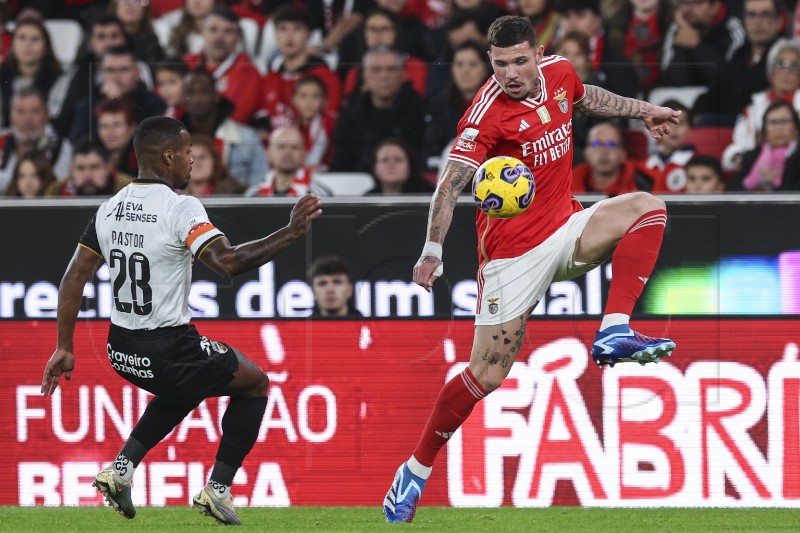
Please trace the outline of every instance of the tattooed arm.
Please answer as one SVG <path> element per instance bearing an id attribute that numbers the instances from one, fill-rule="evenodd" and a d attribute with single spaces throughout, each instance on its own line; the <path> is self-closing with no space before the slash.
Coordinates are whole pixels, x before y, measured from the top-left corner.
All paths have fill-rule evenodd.
<path id="1" fill-rule="evenodd" d="M 669 124 L 678 124 L 680 112 L 666 107 L 657 106 L 641 100 L 621 96 L 600 87 L 592 85 L 585 85 L 585 94 L 582 99 L 574 104 L 575 109 L 591 116 L 610 118 L 627 118 L 640 119 L 644 122 L 652 137 L 657 140 L 670 132 Z"/>
<path id="2" fill-rule="evenodd" d="M 429 214 L 427 233 L 426 246 L 413 271 L 414 282 L 429 291 L 439 275 L 435 272 L 442 264 L 440 247 L 443 243 L 452 221 L 454 208 L 459 195 L 474 174 L 475 168 L 465 164 L 448 160 L 432 198 Z M 439 250 L 430 250 L 431 244 Z"/>

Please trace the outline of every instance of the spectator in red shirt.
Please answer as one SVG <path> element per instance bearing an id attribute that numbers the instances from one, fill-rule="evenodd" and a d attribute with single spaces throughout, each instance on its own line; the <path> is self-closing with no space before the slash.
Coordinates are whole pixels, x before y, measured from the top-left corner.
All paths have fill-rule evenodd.
<path id="1" fill-rule="evenodd" d="M 268 130 L 293 123 L 294 115 L 291 105 L 295 85 L 301 77 L 312 75 L 321 79 L 326 84 L 328 109 L 335 114 L 338 110 L 341 102 L 341 85 L 338 77 L 321 57 L 311 52 L 309 41 L 311 28 L 308 13 L 304 8 L 293 5 L 286 5 L 275 11 L 273 17 L 276 29 L 276 37 L 280 55 L 274 60 L 269 72 L 264 78 L 261 88 L 261 101 L 256 124 L 262 135 Z"/>
<path id="2" fill-rule="evenodd" d="M 593 127 L 589 132 L 584 153 L 586 162 L 573 167 L 572 193 L 600 193 L 610 196 L 617 196 L 628 192 L 641 191 L 656 192 L 663 191 L 663 187 L 658 180 L 658 176 L 649 169 L 641 162 L 628 160 L 623 142 L 622 131 L 612 123 L 604 122 Z"/>
<path id="3" fill-rule="evenodd" d="M 253 115 L 258 108 L 261 77 L 258 71 L 243 48 L 238 16 L 227 7 L 216 6 L 204 20 L 203 30 L 204 48 L 200 54 L 189 54 L 184 57 L 190 69 L 203 68 L 214 76 L 217 91 L 234 103 L 233 120 L 245 124 L 250 124 Z"/>

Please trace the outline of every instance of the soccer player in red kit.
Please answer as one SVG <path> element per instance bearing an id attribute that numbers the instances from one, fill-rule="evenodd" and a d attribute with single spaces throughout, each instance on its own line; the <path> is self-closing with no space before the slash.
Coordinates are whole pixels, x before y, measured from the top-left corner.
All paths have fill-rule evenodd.
<path id="1" fill-rule="evenodd" d="M 668 133 L 670 124 L 677 124 L 681 112 L 620 96 L 596 86 L 582 84 L 569 61 L 559 56 L 544 56 L 528 18 L 507 15 L 494 21 L 488 31 L 489 57 L 495 74 L 481 88 L 459 124 L 457 137 L 431 203 L 426 243 L 413 272 L 415 283 L 429 291 L 442 272 L 442 247 L 458 197 L 482 161 L 501 154 L 519 158 L 530 167 L 536 180 L 536 195 L 528 211 L 512 219 L 493 219 L 478 210 L 476 223 L 479 240 L 478 302 L 474 338 L 469 367 L 443 386 L 412 457 L 400 466 L 382 505 L 388 522 L 410 522 L 438 452 L 469 415 L 477 402 L 499 387 L 519 354 L 528 317 L 552 281 L 575 278 L 611 257 L 614 274 L 603 319 L 592 349 L 592 358 L 600 365 L 634 361 L 642 364 L 659 360 L 676 348 L 672 340 L 647 337 L 629 329 L 629 318 L 657 259 L 667 218 L 664 201 L 641 191 L 603 200 L 585 210 L 571 197 L 572 165 L 572 109 L 594 116 L 641 119 L 655 140 Z"/>

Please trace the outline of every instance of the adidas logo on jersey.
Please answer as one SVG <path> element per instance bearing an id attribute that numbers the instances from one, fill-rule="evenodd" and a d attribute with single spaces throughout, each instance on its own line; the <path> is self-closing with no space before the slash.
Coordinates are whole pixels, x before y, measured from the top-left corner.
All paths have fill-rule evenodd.
<path id="1" fill-rule="evenodd" d="M 523 118 L 520 123 L 519 129 L 518 131 L 520 132 L 525 130 L 529 128 L 530 126 Z"/>

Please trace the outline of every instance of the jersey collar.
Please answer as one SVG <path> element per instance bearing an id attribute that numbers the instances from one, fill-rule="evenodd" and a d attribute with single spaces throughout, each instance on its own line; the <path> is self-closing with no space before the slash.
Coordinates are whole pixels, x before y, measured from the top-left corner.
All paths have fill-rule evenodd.
<path id="1" fill-rule="evenodd" d="M 145 179 L 141 178 L 136 178 L 131 182 L 134 184 L 162 184 L 172 189 L 172 187 L 166 180 L 153 178 L 149 178 Z"/>

